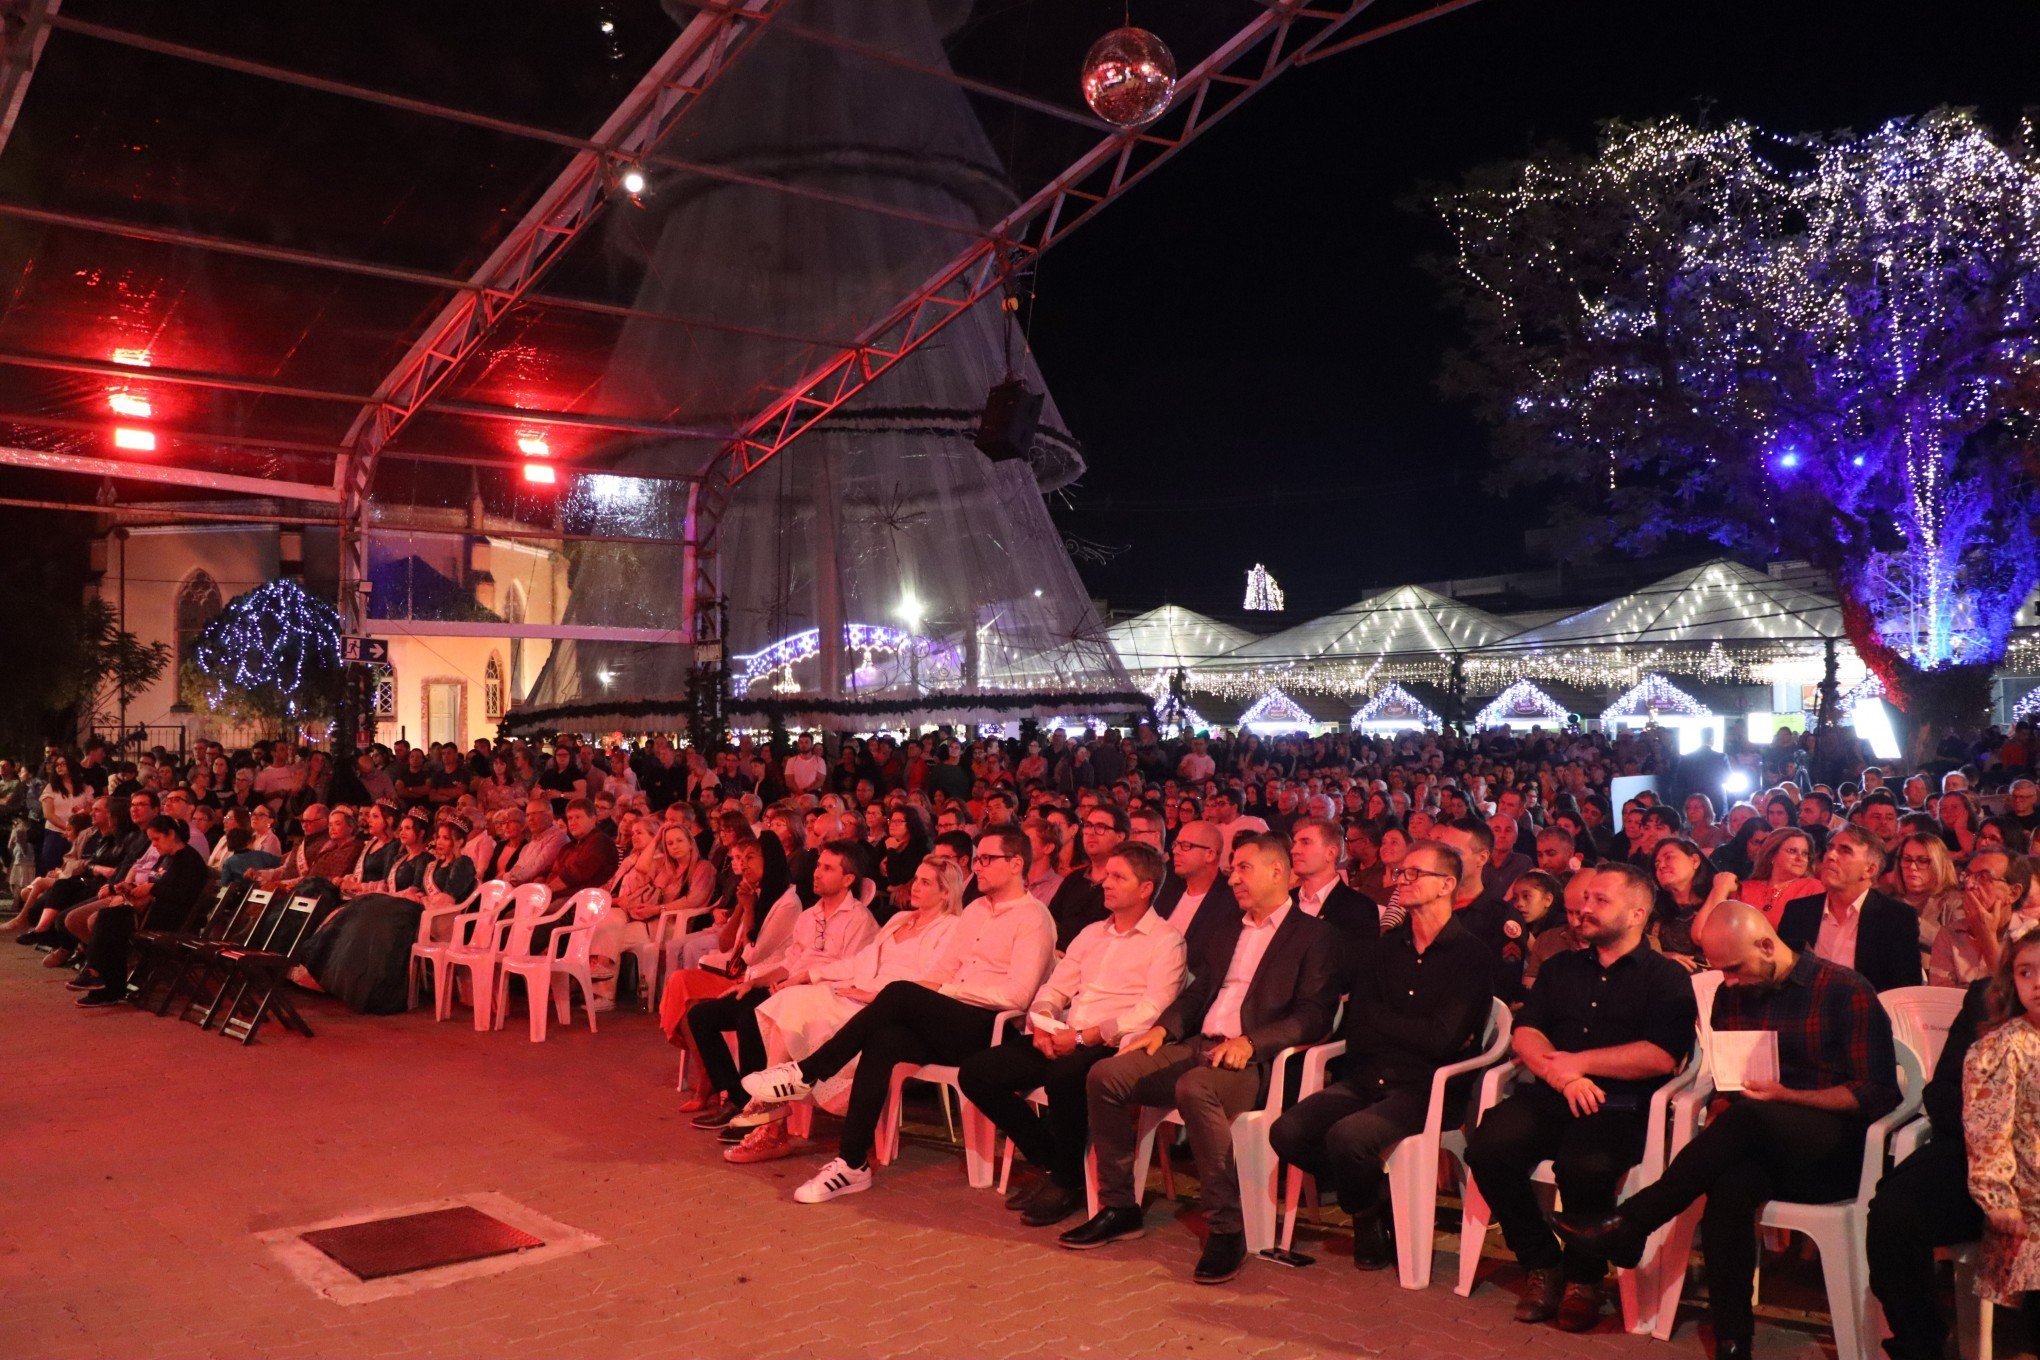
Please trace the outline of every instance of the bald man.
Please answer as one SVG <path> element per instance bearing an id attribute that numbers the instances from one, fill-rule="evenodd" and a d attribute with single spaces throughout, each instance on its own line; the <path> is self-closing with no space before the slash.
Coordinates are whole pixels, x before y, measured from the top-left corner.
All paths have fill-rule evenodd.
<path id="1" fill-rule="evenodd" d="M 1756 1260 L 1756 1215 L 1767 1200 L 1824 1203 L 1853 1196 L 1860 1178 L 1865 1127 L 1899 1103 L 1894 1043 L 1888 1019 L 1871 985 L 1855 972 L 1785 945 L 1760 911 L 1728 901 L 1705 915 L 1694 932 L 1711 966 L 1724 975 L 1711 1010 L 1714 1030 L 1766 1030 L 1777 1034 L 1779 1079 L 1750 1081 L 1674 1160 L 1660 1179 L 1609 1213 L 1558 1216 L 1554 1223 L 1565 1243 L 1629 1268 L 1639 1262 L 1647 1237 L 1703 1196 L 1707 1283 L 1717 1360 L 1747 1360 L 1753 1332 L 1751 1298 Z"/>

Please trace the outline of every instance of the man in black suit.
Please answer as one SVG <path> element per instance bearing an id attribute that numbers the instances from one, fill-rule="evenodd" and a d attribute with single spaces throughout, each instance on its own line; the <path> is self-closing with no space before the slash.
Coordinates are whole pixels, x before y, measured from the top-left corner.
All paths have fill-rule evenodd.
<path id="1" fill-rule="evenodd" d="M 1384 1159 L 1402 1139 L 1424 1128 L 1435 1069 L 1465 1056 L 1479 1040 L 1492 1008 L 1497 960 L 1452 905 L 1463 872 L 1460 852 L 1442 842 L 1423 840 L 1413 843 L 1397 871 L 1394 901 L 1408 912 L 1402 921 L 1365 947 L 1347 1002 L 1342 1035 L 1348 1045 L 1341 1079 L 1290 1108 L 1271 1126 L 1271 1141 L 1279 1156 L 1337 1189 L 1342 1207 L 1354 1218 L 1354 1263 L 1364 1269 L 1381 1269 L 1395 1262 L 1385 1211 Z"/>
<path id="2" fill-rule="evenodd" d="M 1361 950 L 1379 935 L 1380 911 L 1376 904 L 1344 883 L 1339 875 L 1339 861 L 1343 846 L 1342 831 L 1336 823 L 1316 817 L 1298 818 L 1291 833 L 1292 866 L 1297 878 L 1297 904 L 1306 914 L 1318 917 L 1337 931 L 1341 947 L 1341 991 L 1347 990 Z"/>
<path id="3" fill-rule="evenodd" d="M 1873 885 L 1884 867 L 1885 852 L 1877 837 L 1858 825 L 1837 826 L 1819 867 L 1826 894 L 1793 899 L 1782 912 L 1777 933 L 1790 949 L 1808 952 L 1860 974 L 1878 991 L 1922 984 L 1918 913 L 1904 903 L 1875 890 Z"/>
<path id="4" fill-rule="evenodd" d="M 1172 852 L 1174 869 L 1156 893 L 1154 912 L 1185 938 L 1190 965 L 1195 968 L 1220 939 L 1228 950 L 1239 921 L 1239 907 L 1228 882 L 1220 876 L 1219 863 L 1223 851 L 1220 830 L 1210 822 L 1193 821 L 1180 826 Z"/>
<path id="5" fill-rule="evenodd" d="M 1245 834 L 1234 842 L 1230 881 L 1245 915 L 1235 919 L 1231 944 L 1194 961 L 1195 979 L 1147 1032 L 1089 1071 L 1087 1085 L 1091 1138 L 1097 1161 L 1099 1214 L 1061 1237 L 1062 1245 L 1081 1251 L 1144 1233 L 1133 1180 L 1139 1106 L 1174 1107 L 1181 1113 L 1194 1156 L 1209 1236 L 1193 1277 L 1200 1283 L 1217 1284 L 1236 1276 L 1247 1255 L 1231 1137 L 1232 1120 L 1264 1099 L 1272 1059 L 1284 1048 L 1320 1041 L 1328 1032 L 1337 1001 L 1339 952 L 1333 929 L 1294 907 L 1290 896 L 1294 881 L 1286 841 L 1269 834 Z"/>

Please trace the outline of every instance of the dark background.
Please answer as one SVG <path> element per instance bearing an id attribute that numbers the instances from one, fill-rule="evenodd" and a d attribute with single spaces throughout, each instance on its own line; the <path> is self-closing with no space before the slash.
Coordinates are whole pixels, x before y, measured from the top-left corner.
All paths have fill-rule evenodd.
<path id="1" fill-rule="evenodd" d="M 1753 121 L 1779 133 L 1860 128 L 1942 104 L 1975 107 L 2008 135 L 2039 96 L 2040 7 L 2021 0 L 1946 0 L 1932 5 L 1794 0 L 1486 0 L 1468 9 L 1281 77 L 1042 261 L 1032 344 L 1070 429 L 1085 445 L 1091 471 L 1055 508 L 1065 532 L 1126 550 L 1105 565 L 1079 561 L 1086 582 L 1117 611 L 1173 602 L 1227 616 L 1239 613 L 1247 567 L 1263 560 L 1289 595 L 1287 616 L 1251 616 L 1262 628 L 1339 608 L 1378 586 L 1511 570 L 1531 563 L 1523 538 L 1548 509 L 1535 495 L 1499 500 L 1482 490 L 1489 467 L 1484 430 L 1436 392 L 1435 378 L 1459 331 L 1421 257 L 1447 249 L 1446 235 L 1414 201 L 1422 185 L 1450 183 L 1476 164 L 1520 157 L 1553 140 L 1588 147 L 1601 120 L 1677 113 Z M 1166 24 L 1134 4 L 1133 21 Z"/>

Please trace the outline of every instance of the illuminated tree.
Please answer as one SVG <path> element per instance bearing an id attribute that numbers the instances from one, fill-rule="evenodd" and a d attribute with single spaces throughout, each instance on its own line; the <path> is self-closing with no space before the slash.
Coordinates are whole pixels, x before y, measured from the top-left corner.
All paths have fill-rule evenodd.
<path id="1" fill-rule="evenodd" d="M 240 717 L 270 717 L 298 723 L 331 716 L 337 705 L 345 672 L 340 660 L 340 620 L 334 608 L 291 580 L 276 580 L 236 597 L 197 635 L 193 663 L 183 681 L 188 701 Z"/>
<path id="2" fill-rule="evenodd" d="M 1556 480 L 1578 489 L 1571 512 L 1582 537 L 1642 552 L 1679 537 L 1704 538 L 1738 551 L 1809 558 L 1836 581 L 1851 641 L 1913 723 L 1918 750 L 1948 727 L 1979 722 L 2016 613 L 2039 578 L 2033 524 L 2040 500 L 2029 466 L 2040 342 L 2040 159 L 1963 112 L 1940 111 L 1858 135 L 1774 136 L 1738 122 L 1715 130 L 1678 119 L 1609 126 L 1595 155 L 1559 153 L 1475 175 L 1437 204 L 1457 243 L 1456 293 L 1472 325 L 1472 348 L 1450 364 L 1447 384 L 1475 397 L 1500 436 L 1502 488 Z"/>

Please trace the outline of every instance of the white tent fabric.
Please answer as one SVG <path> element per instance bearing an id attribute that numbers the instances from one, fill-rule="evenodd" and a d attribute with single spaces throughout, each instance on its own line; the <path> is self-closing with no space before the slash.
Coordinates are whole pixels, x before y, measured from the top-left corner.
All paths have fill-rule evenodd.
<path id="1" fill-rule="evenodd" d="M 1257 641 L 1257 635 L 1180 606 L 1167 605 L 1110 625 L 1105 634 L 1128 672 L 1167 671 L 1199 664 Z"/>
<path id="2" fill-rule="evenodd" d="M 1504 641 L 1515 630 L 1497 617 L 1414 584 L 1380 592 L 1336 612 L 1296 626 L 1230 652 L 1225 661 L 1263 665 L 1372 657 L 1450 656 L 1469 652 Z"/>
<path id="3" fill-rule="evenodd" d="M 1511 637 L 1493 650 L 1506 652 L 1588 646 L 1670 646 L 1744 642 L 1818 641 L 1843 635 L 1840 611 L 1834 600 L 1723 558 L 1672 575 L 1624 596 Z"/>

